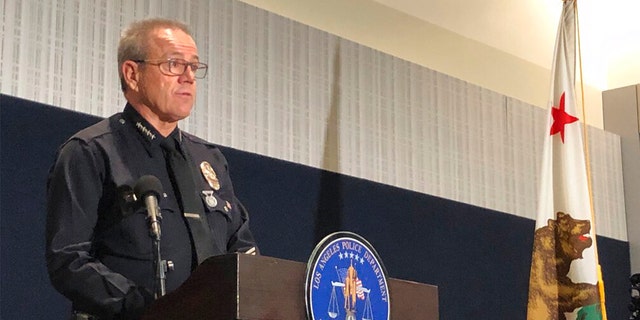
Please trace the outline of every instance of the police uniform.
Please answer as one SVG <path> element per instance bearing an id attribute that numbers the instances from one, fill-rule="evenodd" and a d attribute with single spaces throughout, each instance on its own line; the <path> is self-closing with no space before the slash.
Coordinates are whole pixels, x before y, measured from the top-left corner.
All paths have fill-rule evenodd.
<path id="1" fill-rule="evenodd" d="M 174 269 L 166 273 L 166 292 L 174 290 L 187 279 L 193 268 L 193 253 L 188 224 L 180 209 L 160 144 L 164 138 L 128 104 L 123 111 L 77 133 L 61 146 L 48 178 L 46 241 L 46 254 L 48 271 L 54 287 L 72 301 L 74 309 L 105 318 L 119 318 L 136 317 L 153 299 L 155 276 L 153 249 L 146 210 L 134 196 L 133 187 L 138 179 L 145 175 L 153 175 L 161 181 L 164 192 L 158 199 L 161 215 L 161 258 L 173 263 Z M 248 224 L 248 215 L 234 194 L 225 158 L 216 146 L 176 128 L 174 134 L 180 142 L 179 147 L 188 155 L 192 165 L 202 171 L 195 179 L 197 192 L 212 235 L 215 255 L 233 252 L 256 252 L 256 246 Z"/>

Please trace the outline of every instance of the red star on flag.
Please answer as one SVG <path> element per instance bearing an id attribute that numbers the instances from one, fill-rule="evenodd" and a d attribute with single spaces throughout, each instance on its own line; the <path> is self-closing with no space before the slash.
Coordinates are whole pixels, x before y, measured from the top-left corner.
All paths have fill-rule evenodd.
<path id="1" fill-rule="evenodd" d="M 562 143 L 564 143 L 564 137 L 565 125 L 572 123 L 578 120 L 578 118 L 571 115 L 565 112 L 565 93 L 563 92 L 560 98 L 559 106 L 557 107 L 553 106 L 551 110 L 553 119 L 554 120 L 550 131 L 550 135 L 553 135 L 559 132 L 561 137 Z"/>

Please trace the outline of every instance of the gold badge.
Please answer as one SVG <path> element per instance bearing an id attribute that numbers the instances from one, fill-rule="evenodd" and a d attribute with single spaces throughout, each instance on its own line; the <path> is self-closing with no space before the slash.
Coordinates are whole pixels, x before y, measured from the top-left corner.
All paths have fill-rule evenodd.
<path id="1" fill-rule="evenodd" d="M 202 163 L 201 161 L 200 168 L 202 173 L 205 178 L 210 186 L 216 191 L 220 189 L 220 184 L 216 174 L 212 167 L 207 161 L 203 161 Z"/>

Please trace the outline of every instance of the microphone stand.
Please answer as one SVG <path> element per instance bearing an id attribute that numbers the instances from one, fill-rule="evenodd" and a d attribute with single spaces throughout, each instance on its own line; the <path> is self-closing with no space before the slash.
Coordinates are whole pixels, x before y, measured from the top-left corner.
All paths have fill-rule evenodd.
<path id="1" fill-rule="evenodd" d="M 166 294 L 166 289 L 165 285 L 166 279 L 166 272 L 173 269 L 173 263 L 162 260 L 160 246 L 161 233 L 160 222 L 162 218 L 158 205 L 158 198 L 162 193 L 162 185 L 159 179 L 152 175 L 146 175 L 139 178 L 134 187 L 134 194 L 139 199 L 144 199 L 144 205 L 147 210 L 147 217 L 149 225 L 149 235 L 152 240 L 152 249 L 154 258 L 155 278 L 156 282 L 155 287 L 155 299 L 160 298 Z"/>
<path id="2" fill-rule="evenodd" d="M 161 235 L 160 221 L 161 217 L 158 211 L 158 216 L 156 221 L 150 221 L 150 237 L 152 238 L 153 246 L 154 262 L 156 277 L 156 291 L 155 293 L 156 299 L 165 295 L 166 293 L 166 274 L 169 270 L 173 269 L 173 265 L 170 261 L 162 260 L 160 250 L 160 233 Z"/>

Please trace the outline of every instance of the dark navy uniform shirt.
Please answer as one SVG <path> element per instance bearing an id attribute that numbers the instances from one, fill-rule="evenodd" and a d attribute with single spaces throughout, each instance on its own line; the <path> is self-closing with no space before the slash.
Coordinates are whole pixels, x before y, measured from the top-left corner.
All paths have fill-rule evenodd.
<path id="1" fill-rule="evenodd" d="M 175 269 L 166 274 L 166 288 L 168 293 L 184 282 L 191 273 L 193 256 L 188 227 L 173 189 L 160 143 L 164 138 L 128 104 L 123 111 L 79 132 L 62 145 L 49 175 L 47 202 L 46 249 L 47 267 L 54 287 L 72 301 L 75 309 L 108 318 L 121 318 L 138 315 L 153 299 L 155 275 L 152 239 L 149 234 L 146 209 L 135 200 L 132 189 L 138 179 L 146 174 L 156 176 L 162 183 L 164 194 L 158 198 L 161 214 L 161 258 L 173 262 Z M 206 160 L 217 176 L 220 185 L 211 186 L 203 174 L 198 175 L 196 185 L 214 240 L 214 247 L 217 254 L 236 252 L 254 251 L 256 247 L 248 225 L 248 215 L 234 194 L 225 158 L 217 147 L 192 135 L 177 131 L 181 149 L 189 154 L 195 169 Z"/>

